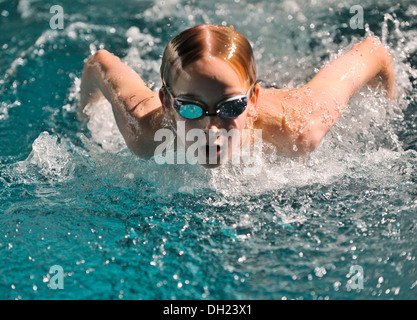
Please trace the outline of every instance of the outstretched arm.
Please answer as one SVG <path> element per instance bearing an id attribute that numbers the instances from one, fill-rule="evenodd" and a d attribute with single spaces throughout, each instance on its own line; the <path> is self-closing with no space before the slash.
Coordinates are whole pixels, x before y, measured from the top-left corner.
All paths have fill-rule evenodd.
<path id="1" fill-rule="evenodd" d="M 307 123 L 303 135 L 303 145 L 307 146 L 307 151 L 314 150 L 319 144 L 322 139 L 334 124 L 342 112 L 345 105 L 355 93 L 364 85 L 368 83 L 374 86 L 378 81 L 382 82 L 387 98 L 393 98 L 395 95 L 395 86 L 393 66 L 393 62 L 391 54 L 381 43 L 377 37 L 369 37 L 360 43 L 353 46 L 353 48 L 323 68 L 304 86 L 296 90 L 299 96 L 303 96 L 302 101 L 307 105 L 311 106 L 310 110 L 311 114 L 307 118 Z"/>
<path id="2" fill-rule="evenodd" d="M 116 122 L 120 131 L 124 138 L 128 147 L 131 151 L 139 156 L 146 158 L 152 157 L 156 146 L 154 139 L 154 132 L 159 129 L 162 118 L 161 104 L 157 93 L 152 92 L 145 84 L 138 74 L 128 66 L 121 62 L 119 58 L 104 50 L 98 50 L 86 63 L 84 67 L 81 82 L 81 95 L 79 112 L 80 114 L 86 105 L 97 100 L 103 95 L 111 103 Z"/>
<path id="3" fill-rule="evenodd" d="M 381 81 L 386 91 L 387 97 L 393 98 L 395 94 L 393 64 L 391 53 L 385 48 L 377 37 L 369 37 L 360 43 L 354 45 L 352 49 L 320 70 L 306 86 L 318 93 L 323 91 L 335 97 L 340 104 L 347 103 L 357 90 L 358 90 L 365 84 L 371 81 L 375 84 L 377 80 Z"/>

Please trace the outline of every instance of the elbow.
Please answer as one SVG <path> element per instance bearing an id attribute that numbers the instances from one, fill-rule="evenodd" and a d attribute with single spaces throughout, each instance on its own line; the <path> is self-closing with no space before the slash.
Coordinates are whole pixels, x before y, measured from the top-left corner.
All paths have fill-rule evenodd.
<path id="1" fill-rule="evenodd" d="M 149 160 L 150 159 L 154 156 L 155 150 L 154 146 L 152 144 L 148 143 L 144 140 L 137 137 L 127 138 L 125 137 L 126 146 L 127 146 L 131 153 L 140 158 L 145 160 Z"/>
<path id="2" fill-rule="evenodd" d="M 282 139 L 287 141 L 286 146 L 283 150 L 282 154 L 292 157 L 303 156 L 313 152 L 319 147 L 323 138 L 327 132 L 326 128 L 310 125 L 312 126 L 305 127 L 301 130 L 286 127 L 285 134 Z"/>
<path id="3" fill-rule="evenodd" d="M 294 155 L 297 156 L 301 156 L 306 155 L 315 151 L 319 146 L 324 136 L 325 135 L 320 132 L 316 131 L 317 132 L 312 132 L 308 134 L 300 134 L 295 144 L 296 148 L 293 147 Z"/>
<path id="4" fill-rule="evenodd" d="M 306 141 L 306 149 L 309 153 L 314 151 L 318 148 L 327 132 L 327 130 L 319 129 L 317 128 L 316 130 L 312 130 L 307 136 L 305 139 Z"/>
<path id="5" fill-rule="evenodd" d="M 364 41 L 365 42 L 369 42 L 375 45 L 376 46 L 382 46 L 382 42 L 380 41 L 379 37 L 375 36 L 371 36 L 367 37 Z"/>
<path id="6" fill-rule="evenodd" d="M 103 63 L 107 58 L 107 56 L 111 54 L 107 51 L 103 49 L 97 51 L 94 55 L 90 56 L 83 66 L 82 78 L 82 82 L 90 82 L 97 71 L 97 70 L 101 70 L 101 67 Z"/>
<path id="7" fill-rule="evenodd" d="M 147 150 L 143 148 L 139 148 L 136 146 L 131 146 L 127 145 L 130 152 L 134 155 L 144 160 L 148 160 L 152 158 L 154 155 L 154 153 Z"/>
<path id="8" fill-rule="evenodd" d="M 111 53 L 104 49 L 100 49 L 90 58 L 95 60 L 96 61 L 100 61 L 98 62 L 108 59 L 109 56 L 114 56 Z"/>
<path id="9" fill-rule="evenodd" d="M 100 49 L 88 59 L 84 66 L 84 70 L 100 66 L 100 69 L 106 69 L 105 67 L 110 63 L 111 63 L 113 59 L 118 59 L 118 58 L 106 50 L 104 49 Z"/>
<path id="10" fill-rule="evenodd" d="M 314 136 L 308 139 L 307 144 L 306 152 L 309 153 L 313 152 L 314 151 L 318 148 L 321 143 L 323 136 L 319 135 L 315 136 Z"/>
<path id="11" fill-rule="evenodd" d="M 108 51 L 104 49 L 99 49 L 90 59 L 95 63 L 99 63 L 103 70 L 106 70 L 117 62 L 120 62 L 120 58 L 119 58 Z"/>
<path id="12" fill-rule="evenodd" d="M 84 65 L 84 72 L 90 69 L 96 65 L 97 63 L 101 63 L 100 62 L 107 53 L 107 51 L 103 49 L 101 49 L 94 54 L 88 58 Z"/>
<path id="13" fill-rule="evenodd" d="M 317 149 L 321 142 L 321 140 L 308 139 L 308 140 L 303 141 L 302 145 L 300 149 L 301 154 L 304 155 L 314 152 Z"/>

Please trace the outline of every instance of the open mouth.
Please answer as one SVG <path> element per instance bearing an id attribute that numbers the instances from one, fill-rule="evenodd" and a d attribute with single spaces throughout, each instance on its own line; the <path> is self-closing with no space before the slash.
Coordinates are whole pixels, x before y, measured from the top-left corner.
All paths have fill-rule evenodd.
<path id="1" fill-rule="evenodd" d="M 220 155 L 221 148 L 220 145 L 206 145 L 206 157 L 208 157 L 212 155 Z"/>

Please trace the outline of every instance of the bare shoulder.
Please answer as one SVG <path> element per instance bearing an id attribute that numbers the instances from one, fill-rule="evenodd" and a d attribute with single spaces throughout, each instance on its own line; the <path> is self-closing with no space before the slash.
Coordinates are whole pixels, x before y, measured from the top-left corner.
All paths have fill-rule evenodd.
<path id="1" fill-rule="evenodd" d="M 266 88 L 261 88 L 259 95 L 258 102 L 258 108 L 259 118 L 266 117 L 272 117 L 270 116 L 276 117 L 283 114 L 283 102 L 288 99 L 294 91 L 294 89 L 282 88 L 284 89 Z"/>
<path id="2" fill-rule="evenodd" d="M 313 100 L 312 99 L 305 87 L 290 89 L 291 88 L 276 89 L 262 89 L 259 96 L 258 103 L 258 110 L 259 118 L 275 119 L 281 123 L 281 129 L 285 131 L 289 116 L 294 117 L 297 113 L 300 117 L 302 115 L 305 117 L 304 113 L 310 109 Z"/>
<path id="3" fill-rule="evenodd" d="M 287 88 L 279 89 L 261 89 L 258 101 L 258 117 L 255 126 L 258 129 L 262 129 L 262 136 L 264 140 L 271 143 L 277 147 L 277 152 L 282 155 L 297 156 L 304 154 L 313 150 L 314 148 L 306 138 L 308 135 L 308 125 L 307 120 L 309 119 L 310 111 L 313 106 L 313 101 L 306 91 L 304 87 L 292 89 Z"/>

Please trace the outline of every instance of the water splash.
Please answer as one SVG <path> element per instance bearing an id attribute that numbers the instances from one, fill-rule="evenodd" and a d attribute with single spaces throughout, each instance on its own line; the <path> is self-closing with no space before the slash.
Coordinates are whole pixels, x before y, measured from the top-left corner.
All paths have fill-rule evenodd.
<path id="1" fill-rule="evenodd" d="M 307 186 L 313 183 L 330 184 L 346 175 L 352 174 L 352 168 L 362 167 L 366 172 L 376 158 L 381 162 L 381 157 L 387 156 L 386 161 L 390 161 L 392 152 L 398 152 L 398 157 L 403 154 L 401 143 L 396 133 L 396 127 L 392 120 L 402 121 L 402 111 L 407 105 L 404 95 L 397 101 L 389 101 L 376 91 L 365 87 L 349 102 L 349 107 L 323 141 L 318 149 L 311 155 L 297 159 L 280 158 L 274 155 L 265 155 L 262 161 L 262 172 L 256 177 L 247 177 L 241 174 L 241 169 L 228 166 L 204 174 L 205 178 L 204 183 L 199 182 L 191 175 L 187 177 L 188 181 L 194 181 L 191 185 L 203 187 L 208 186 L 221 193 L 239 195 L 248 191 L 256 194 L 279 188 L 291 186 Z M 88 127 L 92 135 L 92 139 L 105 150 L 115 152 L 122 150 L 125 146 L 115 124 L 109 103 L 101 101 L 86 109 L 86 113 L 90 116 Z M 396 39 L 399 46 L 393 51 L 396 58 L 395 71 L 398 76 L 397 84 L 400 89 L 408 90 L 413 89 L 408 77 L 414 74 L 415 70 L 405 62 L 404 47 L 405 40 L 405 35 L 398 29 L 399 23 L 395 23 L 396 31 L 391 33 L 387 31 L 387 20 L 382 24 L 383 34 L 383 40 L 386 44 L 388 34 Z M 130 28 L 125 35 L 134 43 L 145 44 L 156 40 L 152 37 L 143 35 L 138 28 Z M 132 65 L 140 65 L 144 63 L 140 57 L 138 49 L 131 48 L 126 59 Z M 178 174 L 178 170 L 168 166 L 161 170 L 173 171 L 167 176 Z M 161 178 L 161 185 L 174 185 Z M 182 191 L 189 190 L 184 185 L 176 189 Z M 181 168 L 181 175 L 185 174 L 186 170 Z M 155 72 L 156 65 L 149 70 Z M 197 172 L 192 169 L 193 175 Z M 292 12 L 294 8 L 287 9 Z"/>
<path id="2" fill-rule="evenodd" d="M 1 280 L 2 293 L 11 298 L 51 297 L 51 290 L 43 289 L 44 266 L 58 258 L 68 271 L 67 283 L 75 289 L 53 294 L 65 298 L 236 299 L 300 299 L 398 297 L 415 297 L 415 230 L 417 153 L 411 144 L 406 151 L 398 129 L 407 125 L 407 136 L 416 137 L 412 115 L 406 113 L 415 94 L 413 59 L 415 28 L 408 30 L 403 21 L 393 15 L 394 8 L 389 13 L 399 24 L 388 20 L 384 41 L 394 52 L 397 83 L 407 93 L 395 101 L 388 101 L 375 91 L 365 88 L 349 103 L 349 107 L 315 152 L 305 158 L 291 159 L 274 156 L 273 147 L 262 159 L 262 171 L 257 175 L 244 175 L 240 166 L 226 166 L 209 171 L 197 166 L 162 166 L 135 157 L 120 143 L 110 106 L 102 101 L 90 107 L 91 117 L 83 134 L 63 126 L 62 134 L 36 133 L 31 154 L 26 160 L 11 164 L 0 163 L 0 204 L 1 222 L 0 253 L 8 265 Z M 296 86 L 307 81 L 314 71 L 361 37 L 338 38 L 338 26 L 348 18 L 342 16 L 338 21 L 335 13 L 346 9 L 346 4 L 330 1 L 253 2 L 244 0 L 216 4 L 205 1 L 169 1 L 175 12 L 164 11 L 160 20 L 149 14 L 127 12 L 109 5 L 108 17 L 114 17 L 118 11 L 126 24 L 114 31 L 110 25 L 90 29 L 89 24 L 74 24 L 70 32 L 54 33 L 36 48 L 46 50 L 44 55 L 25 54 L 24 58 L 40 64 L 52 55 L 62 58 L 56 50 L 71 44 L 85 56 L 104 45 L 114 45 L 132 66 L 153 63 L 144 73 L 157 84 L 156 66 L 166 39 L 192 23 L 203 21 L 202 11 L 214 23 L 232 24 L 253 42 L 261 74 L 270 84 Z M 364 264 L 367 286 L 360 292 L 346 292 L 346 277 L 352 264 Z M 74 115 L 80 79 L 77 74 L 64 102 L 60 102 L 65 114 Z M 11 84 L 29 65 L 17 66 L 7 81 Z M 24 93 L 18 86 L 9 92 L 11 103 Z M 0 125 L 9 124 L 17 118 L 11 113 Z M 165 8 L 156 0 L 152 13 Z M 155 44 L 146 48 L 134 48 L 151 41 Z M 405 14 L 411 17 L 415 9 L 410 6 Z M 70 14 L 72 21 L 87 16 Z M 58 70 L 66 63 L 52 61 Z M 112 41 L 104 39 L 99 35 L 111 36 Z M 58 117 L 49 120 L 56 125 Z M 400 33 L 391 30 L 397 26 Z"/>
<path id="3" fill-rule="evenodd" d="M 93 140 L 105 150 L 111 152 L 116 153 L 126 148 L 126 145 L 122 135 L 118 129 L 113 113 L 111 105 L 108 101 L 103 98 L 95 103 L 89 104 L 84 108 L 84 112 L 89 118 L 87 126 L 90 131 Z"/>
<path id="4" fill-rule="evenodd" d="M 47 132 L 42 132 L 32 144 L 32 151 L 26 159 L 17 163 L 0 167 L 0 173 L 3 179 L 9 187 L 13 184 L 35 184 L 41 181 L 51 183 L 59 182 L 68 180 L 72 178 L 77 164 L 72 145 L 68 140 L 63 139 L 59 142 L 57 136 L 51 135 Z"/>

